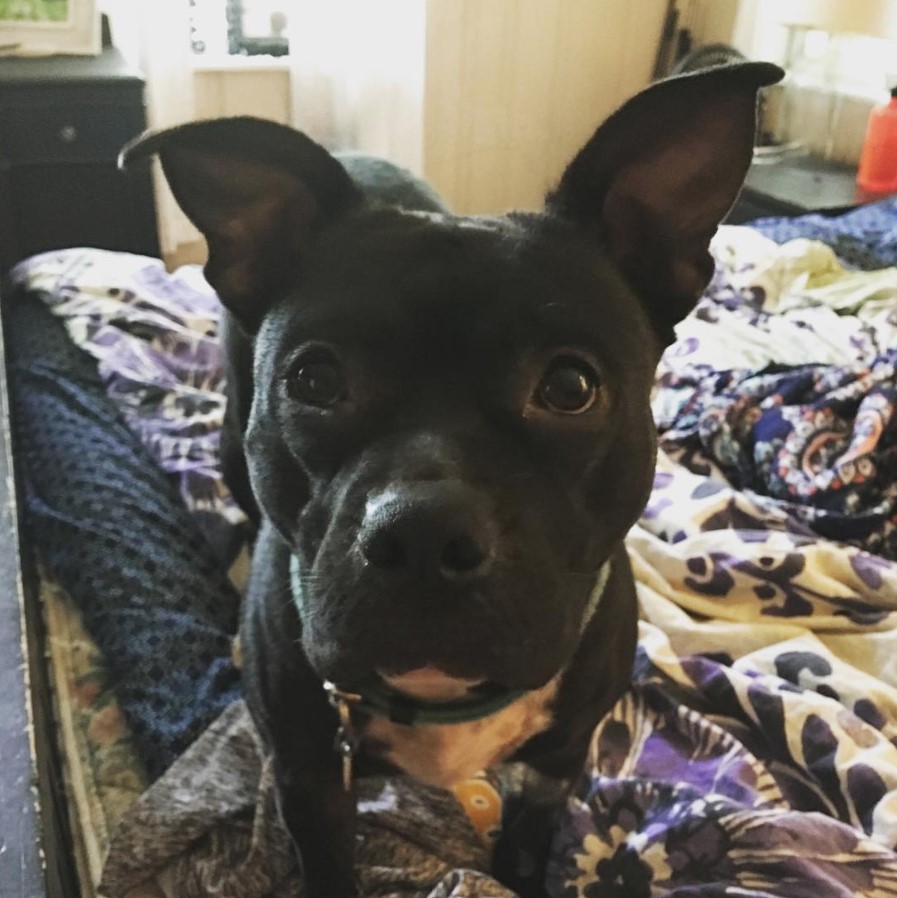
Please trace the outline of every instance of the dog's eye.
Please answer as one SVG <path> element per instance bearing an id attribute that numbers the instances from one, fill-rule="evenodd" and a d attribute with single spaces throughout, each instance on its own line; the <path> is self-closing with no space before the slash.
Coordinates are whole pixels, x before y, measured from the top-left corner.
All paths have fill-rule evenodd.
<path id="1" fill-rule="evenodd" d="M 571 415 L 581 414 L 593 407 L 598 398 L 599 380 L 598 374 L 582 360 L 571 358 L 561 358 L 554 361 L 544 375 L 536 391 L 536 399 L 541 406 L 557 413 Z"/>
<path id="2" fill-rule="evenodd" d="M 300 358 L 294 365 L 287 378 L 287 390 L 290 397 L 305 404 L 321 408 L 330 408 L 346 398 L 347 392 L 345 379 L 340 365 L 334 358 Z"/>

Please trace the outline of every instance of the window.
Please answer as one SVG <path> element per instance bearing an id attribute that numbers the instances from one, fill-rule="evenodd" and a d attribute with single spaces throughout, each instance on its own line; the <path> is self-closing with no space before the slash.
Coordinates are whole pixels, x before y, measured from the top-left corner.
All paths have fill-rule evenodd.
<path id="1" fill-rule="evenodd" d="M 260 55 L 281 56 L 287 54 L 289 47 L 287 35 L 289 0 L 189 0 L 191 10 L 192 40 L 194 52 L 201 54 Z"/>
<path id="2" fill-rule="evenodd" d="M 779 46 L 778 59 L 782 61 L 787 72 L 787 79 L 767 93 L 770 127 L 782 149 L 803 148 L 829 159 L 852 162 L 860 157 L 871 104 L 887 99 L 887 89 L 897 83 L 896 43 L 885 39 L 847 33 L 835 33 L 807 27 L 781 26 L 778 33 Z"/>

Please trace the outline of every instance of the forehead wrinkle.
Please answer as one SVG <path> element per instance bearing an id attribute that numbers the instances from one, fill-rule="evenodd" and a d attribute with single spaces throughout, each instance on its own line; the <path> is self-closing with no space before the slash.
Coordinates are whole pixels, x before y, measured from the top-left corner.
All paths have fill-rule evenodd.
<path id="1" fill-rule="evenodd" d="M 632 352 L 635 342 L 645 338 L 635 295 L 620 295 L 621 281 L 594 249 L 586 255 L 570 235 L 539 227 L 528 232 L 520 224 L 502 219 L 483 221 L 484 227 L 458 227 L 437 216 L 386 213 L 361 216 L 332 231 L 317 248 L 299 286 L 281 303 L 279 319 L 291 346 L 310 339 L 356 344 L 369 352 L 440 353 L 517 352 L 565 344 L 615 358 Z"/>
<path id="2" fill-rule="evenodd" d="M 281 326 L 292 339 L 308 334 L 320 337 L 370 342 L 401 333 L 405 339 L 443 332 L 444 338 L 455 332 L 466 334 L 482 319 L 500 314 L 511 314 L 525 291 L 524 278 L 517 267 L 478 246 L 475 252 L 467 253 L 460 247 L 451 247 L 457 251 L 445 253 L 437 246 L 428 253 L 416 253 L 414 247 L 386 247 L 368 259 L 355 255 L 352 264 L 329 270 L 319 263 L 279 305 L 276 313 Z"/>
<path id="3" fill-rule="evenodd" d="M 354 290 L 327 295 L 298 294 L 284 304 L 279 313 L 281 345 L 286 353 L 306 341 L 319 341 L 360 348 L 370 354 L 393 353 L 450 356 L 497 353 L 507 356 L 530 350 L 563 344 L 600 352 L 607 342 L 628 344 L 630 340 L 611 323 L 617 316 L 598 296 L 590 299 L 546 298 L 550 291 L 519 277 L 495 278 L 495 272 L 487 285 L 475 272 L 435 284 L 402 283 L 394 286 L 366 282 L 369 301 L 360 303 Z M 608 335 L 616 330 L 612 342 Z"/>

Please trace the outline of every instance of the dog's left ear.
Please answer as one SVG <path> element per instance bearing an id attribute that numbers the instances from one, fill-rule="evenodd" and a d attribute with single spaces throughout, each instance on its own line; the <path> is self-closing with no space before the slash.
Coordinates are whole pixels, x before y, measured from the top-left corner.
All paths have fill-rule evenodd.
<path id="1" fill-rule="evenodd" d="M 641 298 L 663 342 L 673 341 L 673 326 L 690 311 L 714 271 L 708 243 L 737 197 L 752 158 L 758 89 L 781 80 L 783 71 L 769 63 L 742 63 L 658 82 L 636 96 L 605 121 L 566 169 L 556 190 L 547 197 L 546 209 L 593 231 Z"/>
<path id="2" fill-rule="evenodd" d="M 141 158 L 158 154 L 171 189 L 180 206 L 206 239 L 210 253 L 205 275 L 224 303 L 250 333 L 255 329 L 280 287 L 285 287 L 301 266 L 304 252 L 314 232 L 362 200 L 361 195 L 342 165 L 320 146 L 299 131 L 265 120 L 247 116 L 195 122 L 141 136 L 123 149 L 118 163 L 122 168 Z"/>

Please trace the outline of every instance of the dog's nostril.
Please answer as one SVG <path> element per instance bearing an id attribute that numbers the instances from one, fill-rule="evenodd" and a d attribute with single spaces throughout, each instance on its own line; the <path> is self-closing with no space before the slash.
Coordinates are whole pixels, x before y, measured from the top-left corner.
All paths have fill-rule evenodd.
<path id="1" fill-rule="evenodd" d="M 406 549 L 401 540 L 385 530 L 379 530 L 362 540 L 361 548 L 366 559 L 373 565 L 382 569 L 396 569 L 405 565 L 408 561 Z"/>
<path id="2" fill-rule="evenodd" d="M 443 570 L 449 573 L 470 573 L 480 567 L 486 559 L 486 553 L 474 539 L 468 536 L 462 536 L 449 541 L 443 549 L 440 560 Z"/>
<path id="3" fill-rule="evenodd" d="M 355 544 L 355 561 L 363 559 L 370 576 L 387 577 L 394 582 L 416 580 L 431 584 L 449 580 L 455 585 L 486 576 L 495 551 L 496 538 L 495 527 L 484 501 L 477 492 L 455 482 L 428 482 L 409 484 L 372 495 L 367 500 Z"/>

